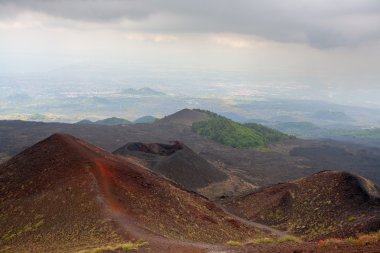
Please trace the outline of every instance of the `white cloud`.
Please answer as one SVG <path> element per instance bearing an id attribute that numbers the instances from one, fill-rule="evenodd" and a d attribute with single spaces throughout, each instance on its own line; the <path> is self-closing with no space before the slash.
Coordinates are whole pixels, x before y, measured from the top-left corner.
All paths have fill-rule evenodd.
<path id="1" fill-rule="evenodd" d="M 170 42 L 177 41 L 179 38 L 177 36 L 164 34 L 157 34 L 152 36 L 153 40 L 154 41 L 159 43 L 162 42 Z"/>
<path id="2" fill-rule="evenodd" d="M 21 14 L 16 17 L 18 18 L 12 18 L 0 19 L 0 30 L 8 30 L 12 31 L 14 30 L 29 29 L 33 29 L 42 27 L 48 18 L 45 15 L 27 12 Z"/>
<path id="3" fill-rule="evenodd" d="M 133 41 L 150 41 L 158 43 L 165 42 L 173 42 L 178 40 L 180 39 L 176 36 L 169 34 L 159 34 L 139 33 L 130 33 L 126 35 L 126 37 L 127 39 Z"/>
<path id="4" fill-rule="evenodd" d="M 162 0 L 96 0 L 92 1 L 84 0 L 56 0 L 52 1 L 38 0 L 0 0 L 0 17 L 7 18 L 14 17 L 22 13 L 31 11 L 78 22 L 84 22 L 100 24 L 112 29 L 122 29 L 135 32 L 147 32 L 155 34 L 196 33 L 216 33 L 250 35 L 274 41 L 285 42 L 307 43 L 318 48 L 330 48 L 357 45 L 380 38 L 380 0 L 286 0 L 267 0 L 263 1 L 243 0 L 198 0 L 184 1 Z M 221 39 L 222 43 L 245 47 L 244 43 L 236 41 L 228 41 Z"/>
<path id="5" fill-rule="evenodd" d="M 248 40 L 235 35 L 213 35 L 212 37 L 211 35 L 211 40 L 218 44 L 231 47 L 234 48 L 251 48 L 252 46 L 251 42 Z"/>

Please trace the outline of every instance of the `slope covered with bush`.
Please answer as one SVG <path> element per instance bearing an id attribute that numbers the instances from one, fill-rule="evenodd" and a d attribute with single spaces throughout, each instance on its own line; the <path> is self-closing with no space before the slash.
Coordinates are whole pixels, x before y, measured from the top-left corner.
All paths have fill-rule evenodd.
<path id="1" fill-rule="evenodd" d="M 196 122 L 192 124 L 192 130 L 197 133 L 203 136 L 222 144 L 238 148 L 257 148 L 264 147 L 270 143 L 289 139 L 291 137 L 278 131 L 256 124 L 241 124 L 211 112 L 205 111 L 201 111 L 208 114 L 209 119 L 204 121 Z"/>
<path id="2" fill-rule="evenodd" d="M 294 137 L 283 133 L 277 130 L 270 128 L 264 126 L 256 123 L 248 123 L 244 125 L 258 132 L 262 135 L 264 136 L 268 143 L 269 142 L 275 142 L 287 140 Z"/>

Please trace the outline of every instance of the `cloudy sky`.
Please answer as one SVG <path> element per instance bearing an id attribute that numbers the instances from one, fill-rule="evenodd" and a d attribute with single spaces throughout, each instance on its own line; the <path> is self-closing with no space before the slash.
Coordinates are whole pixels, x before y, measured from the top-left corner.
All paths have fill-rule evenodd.
<path id="1" fill-rule="evenodd" d="M 0 0 L 0 74 L 42 72 L 77 64 L 97 63 L 100 69 L 106 69 L 106 64 L 121 64 L 126 61 L 138 64 L 143 69 L 149 69 L 153 66 L 169 66 L 167 75 L 173 67 L 193 69 L 192 75 L 202 75 L 210 69 L 220 73 L 250 73 L 250 78 L 243 80 L 236 75 L 248 93 L 253 93 L 257 87 L 268 87 L 277 88 L 283 86 L 306 87 L 303 96 L 312 98 L 316 91 L 320 91 L 318 99 L 325 97 L 341 102 L 356 93 L 356 102 L 377 103 L 380 91 L 380 1 L 375 0 L 182 0 L 9 0 Z M 235 77 L 229 74 L 229 81 Z M 165 73 L 165 67 L 160 69 Z"/>

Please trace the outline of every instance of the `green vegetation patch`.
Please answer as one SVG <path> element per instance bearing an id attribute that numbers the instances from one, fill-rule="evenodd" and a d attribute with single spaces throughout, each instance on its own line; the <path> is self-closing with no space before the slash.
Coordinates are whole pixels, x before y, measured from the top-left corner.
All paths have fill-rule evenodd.
<path id="1" fill-rule="evenodd" d="M 277 240 L 277 242 L 281 243 L 290 242 L 300 243 L 301 241 L 301 240 L 295 237 L 289 236 L 288 237 L 284 237 Z"/>
<path id="2" fill-rule="evenodd" d="M 225 243 L 228 245 L 233 246 L 243 246 L 243 243 L 236 241 L 229 241 Z"/>
<path id="3" fill-rule="evenodd" d="M 301 241 L 301 240 L 295 237 L 289 236 L 275 239 L 277 238 L 267 238 L 269 237 L 254 239 L 255 240 L 250 240 L 246 242 L 230 241 L 229 241 L 225 244 L 232 246 L 242 246 L 255 244 L 256 245 L 269 244 L 288 243 L 300 243 Z"/>
<path id="4" fill-rule="evenodd" d="M 253 123 L 248 123 L 243 125 L 246 126 L 254 130 L 259 133 L 264 137 L 266 142 L 269 143 L 277 142 L 286 140 L 294 138 L 294 136 L 290 136 L 279 131 L 259 124 Z"/>
<path id="5" fill-rule="evenodd" d="M 246 124 L 241 124 L 211 112 L 207 111 L 200 111 L 209 114 L 209 120 L 199 122 L 195 122 L 192 126 L 192 130 L 196 133 L 207 138 L 222 144 L 237 148 L 261 148 L 273 142 L 286 140 L 292 138 L 292 137 L 275 130 L 266 127 L 261 125 L 252 123 Z"/>
<path id="6" fill-rule="evenodd" d="M 44 219 L 40 219 L 42 218 L 39 216 L 37 217 L 39 220 L 35 222 L 37 223 L 29 223 L 23 226 L 21 229 L 13 231 L 11 230 L 1 236 L 1 238 L 0 242 L 7 243 L 23 235 L 31 232 L 38 231 L 40 227 L 44 224 Z"/>
<path id="7" fill-rule="evenodd" d="M 138 250 L 140 247 L 148 245 L 148 243 L 144 241 L 140 240 L 136 242 L 129 242 L 122 244 L 121 244 L 114 246 L 109 246 L 101 247 L 90 249 L 82 250 L 77 253 L 98 253 L 110 251 L 122 251 L 126 252 L 134 250 Z"/>

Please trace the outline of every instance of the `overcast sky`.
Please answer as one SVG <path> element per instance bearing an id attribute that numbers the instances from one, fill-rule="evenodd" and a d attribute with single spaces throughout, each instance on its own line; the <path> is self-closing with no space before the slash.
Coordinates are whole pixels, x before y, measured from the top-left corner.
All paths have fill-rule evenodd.
<path id="1" fill-rule="evenodd" d="M 311 86 L 310 92 L 319 88 L 342 90 L 358 90 L 371 95 L 362 99 L 373 100 L 377 98 L 373 93 L 380 90 L 380 1 L 376 0 L 225 0 L 20 0 L 0 0 L 0 73 L 12 73 L 34 71 L 42 72 L 72 64 L 89 62 L 93 63 L 130 61 L 137 62 L 148 68 L 153 65 L 171 65 L 201 69 L 215 69 L 221 71 L 246 71 L 256 74 L 257 80 L 253 79 L 246 85 L 253 88 L 262 81 L 276 85 L 283 83 Z"/>

